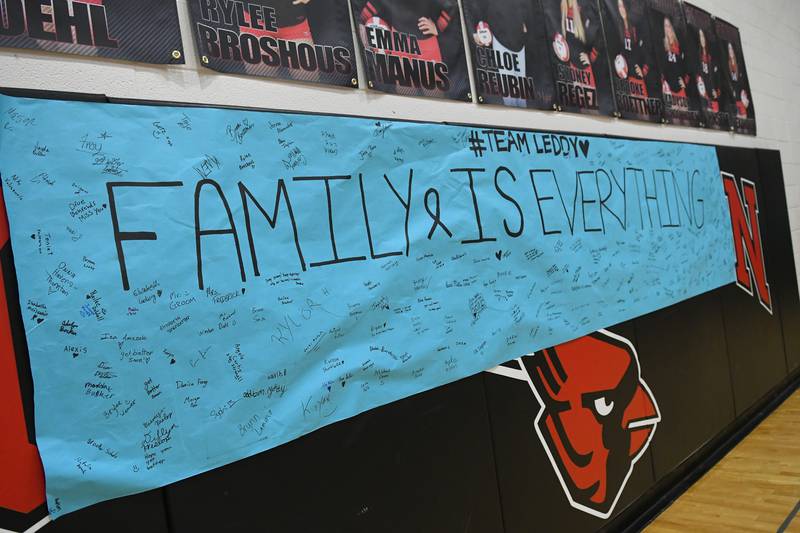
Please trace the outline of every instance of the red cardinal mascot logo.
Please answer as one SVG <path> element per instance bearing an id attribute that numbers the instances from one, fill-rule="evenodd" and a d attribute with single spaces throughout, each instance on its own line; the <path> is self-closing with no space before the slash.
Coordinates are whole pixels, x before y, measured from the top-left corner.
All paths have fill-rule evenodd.
<path id="1" fill-rule="evenodd" d="M 541 407 L 535 421 L 535 428 L 572 507 L 601 518 L 607 518 L 611 515 L 635 464 L 645 451 L 660 420 L 660 414 L 654 398 L 646 383 L 641 378 L 638 358 L 634 347 L 627 339 L 606 331 L 601 331 L 517 360 L 518 368 L 503 366 L 493 368 L 490 372 L 525 381 L 529 384 Z"/>

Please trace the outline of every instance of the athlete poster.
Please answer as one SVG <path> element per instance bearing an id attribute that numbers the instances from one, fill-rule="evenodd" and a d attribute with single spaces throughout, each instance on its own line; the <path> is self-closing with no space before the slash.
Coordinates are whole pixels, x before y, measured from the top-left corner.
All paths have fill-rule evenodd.
<path id="1" fill-rule="evenodd" d="M 352 5 L 359 45 L 362 52 L 369 88 L 384 92 L 412 96 L 436 97 L 470 101 L 471 97 L 463 41 L 460 10 L 456 0 L 352 0 Z"/>
<path id="2" fill-rule="evenodd" d="M 193 31 L 202 65 L 220 72 L 287 79 L 349 87 L 358 87 L 356 61 L 346 0 L 246 0 L 242 2 L 224 2 L 220 0 L 189 0 Z"/>
<path id="3" fill-rule="evenodd" d="M 655 122 L 661 122 L 663 108 L 659 70 L 653 54 L 653 43 L 646 11 L 646 3 L 634 0 L 600 0 L 609 63 L 611 68 L 612 87 L 618 115 L 624 118 Z"/>
<path id="4" fill-rule="evenodd" d="M 547 46 L 553 72 L 556 98 L 556 102 L 560 110 L 589 114 L 613 115 L 616 111 L 611 88 L 605 43 L 597 0 L 541 0 L 544 13 Z"/>
<path id="5" fill-rule="evenodd" d="M 548 50 L 545 43 L 544 22 L 541 6 L 537 0 L 506 0 L 501 2 L 490 0 L 465 0 L 463 4 L 467 31 L 467 40 L 470 46 L 475 81 L 479 103 L 500 104 L 508 106 L 548 109 L 554 108 L 554 88 Z"/>
<path id="6" fill-rule="evenodd" d="M 676 0 L 648 0 L 649 6 L 651 31 L 654 45 L 654 51 L 661 75 L 662 98 L 664 103 L 664 118 L 667 123 L 689 126 L 700 126 L 701 119 L 695 84 L 690 83 L 692 79 L 687 52 L 690 45 L 681 4 Z"/>
<path id="7" fill-rule="evenodd" d="M 729 129 L 729 116 L 726 104 L 726 94 L 723 90 L 723 71 L 720 59 L 721 48 L 717 38 L 714 19 L 710 13 L 693 5 L 684 3 L 684 12 L 686 20 L 689 45 L 689 55 L 691 77 L 690 82 L 695 88 L 700 106 L 702 125 L 714 129 L 725 130 Z"/>
<path id="8" fill-rule="evenodd" d="M 730 126 L 734 132 L 752 135 L 756 134 L 755 112 L 741 44 L 739 29 L 722 19 L 715 19 L 715 27 L 719 46 L 721 50 L 722 76 L 722 89 L 727 95 L 727 108 L 730 118 Z"/>
<path id="9" fill-rule="evenodd" d="M 183 49 L 175 0 L 50 0 L 46 1 L 14 0 L 1 0 L 0 5 L 0 47 L 25 48 L 159 64 L 184 64 Z"/>

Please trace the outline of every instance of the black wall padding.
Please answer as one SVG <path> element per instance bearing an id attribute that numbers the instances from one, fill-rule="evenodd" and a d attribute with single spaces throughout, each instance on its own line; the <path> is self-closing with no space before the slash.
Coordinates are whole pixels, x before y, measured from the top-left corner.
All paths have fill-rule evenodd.
<path id="1" fill-rule="evenodd" d="M 755 296 L 751 296 L 734 284 L 720 289 L 723 306 L 723 313 L 730 364 L 730 371 L 737 415 L 742 414 L 785 377 L 787 373 L 779 306 L 773 305 L 773 314 L 766 312 Z M 721 171 L 736 175 L 737 180 L 745 178 L 755 183 L 758 192 L 762 191 L 764 176 L 758 165 L 756 151 L 722 147 L 717 149 Z M 763 242 L 767 276 L 778 267 L 770 254 L 766 232 L 766 215 L 773 207 L 759 197 L 761 238 Z"/>
<path id="2" fill-rule="evenodd" d="M 759 192 L 759 200 L 764 203 L 764 217 L 767 228 L 766 245 L 769 249 L 768 258 L 770 262 L 767 272 L 774 298 L 776 299 L 781 318 L 787 363 L 787 368 L 790 373 L 800 369 L 800 306 L 789 217 L 785 191 L 785 186 L 780 157 L 780 152 L 771 150 L 757 150 L 761 181 L 761 188 Z"/>
<path id="3" fill-rule="evenodd" d="M 637 346 L 645 379 L 650 386 L 661 410 L 662 420 L 651 445 L 656 479 L 661 479 L 732 421 L 735 416 L 720 298 L 717 293 L 711 292 L 635 320 Z"/>
<path id="4" fill-rule="evenodd" d="M 268 531 L 272 533 L 309 532 L 352 533 L 426 531 L 479 533 L 503 530 L 482 377 L 478 375 L 368 412 L 317 431 L 272 450 L 169 486 L 166 490 L 174 533 Z"/>
<path id="5" fill-rule="evenodd" d="M 119 499 L 102 502 L 76 512 L 65 515 L 41 529 L 42 533 L 152 533 L 170 533 L 167 515 L 167 510 L 164 505 L 164 489 L 159 489 Z"/>

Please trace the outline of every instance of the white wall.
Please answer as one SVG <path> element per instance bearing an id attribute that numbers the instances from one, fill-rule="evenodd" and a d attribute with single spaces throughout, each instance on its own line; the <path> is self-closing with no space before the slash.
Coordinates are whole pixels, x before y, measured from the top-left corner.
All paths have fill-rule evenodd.
<path id="1" fill-rule="evenodd" d="M 499 126 L 560 130 L 748 147 L 779 149 L 782 157 L 796 263 L 800 266 L 800 107 L 796 104 L 800 90 L 800 0 L 692 0 L 695 4 L 739 27 L 757 115 L 758 134 L 756 138 L 711 131 L 590 117 L 386 95 L 364 90 L 341 89 L 219 74 L 201 67 L 196 56 L 186 0 L 178 1 L 187 64 L 163 67 L 31 51 L 0 49 L 0 86 L 95 93 L 116 97 L 220 104 L 289 110 L 300 110 L 434 121 L 468 122 Z M 359 85 L 366 87 L 363 77 Z"/>

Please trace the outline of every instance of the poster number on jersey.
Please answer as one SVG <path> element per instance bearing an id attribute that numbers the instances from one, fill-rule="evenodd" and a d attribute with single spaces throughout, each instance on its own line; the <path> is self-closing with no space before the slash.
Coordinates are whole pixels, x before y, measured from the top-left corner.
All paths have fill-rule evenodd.
<path id="1" fill-rule="evenodd" d="M 630 0 L 600 0 L 601 9 L 611 81 L 618 116 L 622 118 L 652 122 L 661 122 L 663 113 L 663 108 L 659 70 L 654 57 L 653 48 L 654 44 L 646 14 L 646 4 Z"/>
<path id="2" fill-rule="evenodd" d="M 695 84 L 691 83 L 689 44 L 687 29 L 681 5 L 677 0 L 649 0 L 649 16 L 655 54 L 661 74 L 661 89 L 664 106 L 664 117 L 667 123 L 699 127 L 701 120 L 698 98 Z"/>
<path id="3" fill-rule="evenodd" d="M 691 80 L 698 97 L 701 115 L 701 126 L 719 130 L 729 130 L 730 118 L 726 101 L 727 94 L 723 89 L 724 82 L 721 49 L 716 33 L 714 17 L 710 13 L 690 4 L 683 4 L 689 42 L 689 55 Z"/>
<path id="4" fill-rule="evenodd" d="M 559 110 L 596 115 L 613 115 L 616 111 L 611 91 L 604 39 L 598 6 L 594 0 L 541 0 L 544 13 L 545 28 L 554 80 L 557 105 Z"/>

